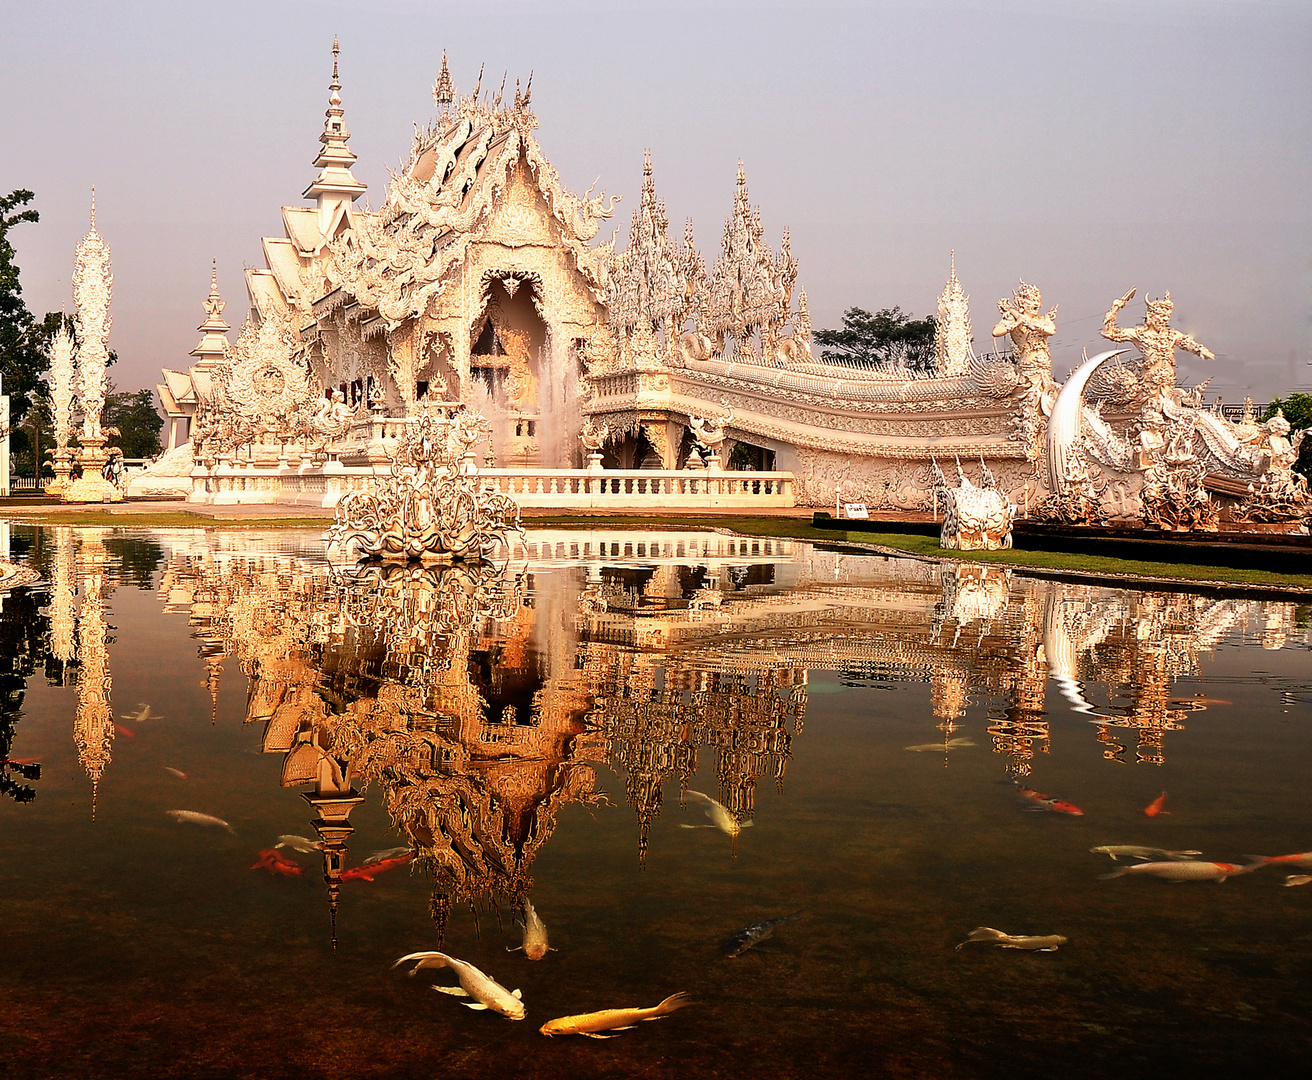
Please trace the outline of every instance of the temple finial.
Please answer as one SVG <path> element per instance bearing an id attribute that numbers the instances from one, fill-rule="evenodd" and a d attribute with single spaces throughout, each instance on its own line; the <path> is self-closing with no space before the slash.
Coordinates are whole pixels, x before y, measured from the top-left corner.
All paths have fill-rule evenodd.
<path id="1" fill-rule="evenodd" d="M 442 112 L 447 112 L 455 99 L 456 89 L 449 70 L 446 54 L 444 50 L 442 58 L 441 70 L 432 90 L 433 97 L 437 105 Z M 481 82 L 481 69 L 480 71 L 480 84 Z"/>
<path id="2" fill-rule="evenodd" d="M 95 188 L 93 184 L 91 191 L 90 218 L 90 228 L 92 232 L 96 231 L 97 224 L 96 215 L 96 205 Z"/>
<path id="3" fill-rule="evenodd" d="M 328 228 L 337 209 L 343 204 L 348 205 L 365 192 L 366 186 L 356 180 L 349 170 L 356 158 L 347 145 L 351 135 L 344 121 L 338 63 L 340 46 L 335 36 L 332 49 L 333 65 L 328 108 L 325 113 L 324 129 L 319 138 L 322 147 L 313 164 L 322 171 L 302 195 L 307 198 L 315 198 L 319 204 L 321 230 Z"/>

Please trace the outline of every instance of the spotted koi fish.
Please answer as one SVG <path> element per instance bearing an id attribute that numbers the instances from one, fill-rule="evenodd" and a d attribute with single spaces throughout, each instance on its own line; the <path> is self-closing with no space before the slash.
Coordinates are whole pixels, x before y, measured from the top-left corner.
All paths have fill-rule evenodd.
<path id="1" fill-rule="evenodd" d="M 1015 782 L 1018 793 L 1033 804 L 1033 808 L 1077 816 L 1083 816 L 1083 811 L 1073 804 L 1022 785 L 1017 780 Z"/>

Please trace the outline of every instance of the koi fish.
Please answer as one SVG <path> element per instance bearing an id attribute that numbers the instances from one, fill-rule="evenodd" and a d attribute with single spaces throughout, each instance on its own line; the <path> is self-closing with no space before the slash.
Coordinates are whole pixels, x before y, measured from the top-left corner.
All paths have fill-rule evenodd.
<path id="1" fill-rule="evenodd" d="M 365 860 L 366 863 L 379 862 L 390 858 L 394 858 L 408 853 L 412 853 L 413 849 L 409 846 L 400 846 L 376 851 L 367 856 Z M 280 837 L 280 839 L 290 839 L 285 837 Z"/>
<path id="2" fill-rule="evenodd" d="M 1284 883 L 1286 887 L 1293 887 L 1307 884 L 1312 881 L 1312 875 L 1302 874 L 1296 874 L 1294 875 L 1287 875 Z"/>
<path id="3" fill-rule="evenodd" d="M 138 703 L 139 707 L 136 713 L 126 712 L 121 714 L 123 719 L 129 719 L 135 722 L 140 723 L 150 720 L 158 720 L 164 718 L 157 714 L 153 714 L 149 705 L 145 703 Z"/>
<path id="4" fill-rule="evenodd" d="M 1173 851 L 1159 848 L 1130 845 L 1107 845 L 1090 848 L 1091 853 L 1107 854 L 1115 861 L 1122 856 L 1148 861 L 1157 860 L 1186 861 L 1202 854 L 1202 852 L 1193 850 Z"/>
<path id="5" fill-rule="evenodd" d="M 272 874 L 286 876 L 303 876 L 303 868 L 298 864 L 282 855 L 275 849 L 267 849 L 259 852 L 256 862 L 252 864 L 251 869 L 263 869 Z"/>
<path id="6" fill-rule="evenodd" d="M 1246 856 L 1254 861 L 1254 868 L 1270 865 L 1295 866 L 1307 868 L 1312 868 L 1312 851 L 1279 856 L 1262 856 L 1258 855 Z"/>
<path id="7" fill-rule="evenodd" d="M 1083 816 L 1083 811 L 1073 804 L 1034 790 L 1022 785 L 1018 781 L 1014 781 L 1019 794 L 1033 803 L 1035 809 L 1047 810 L 1077 816 Z"/>
<path id="8" fill-rule="evenodd" d="M 945 743 L 935 743 L 921 744 L 904 747 L 904 751 L 919 752 L 949 751 L 960 748 L 973 747 L 977 744 L 971 739 L 963 737 L 958 737 L 949 740 Z"/>
<path id="9" fill-rule="evenodd" d="M 472 1010 L 492 1010 L 512 1020 L 522 1020 L 526 1014 L 520 990 L 509 991 L 473 965 L 439 952 L 416 952 L 402 957 L 393 964 L 393 968 L 410 961 L 418 961 L 408 975 L 414 977 L 421 969 L 448 967 L 454 971 L 460 984 L 458 987 L 432 986 L 434 990 L 455 996 L 473 998 L 473 1002 L 462 1002 Z"/>
<path id="10" fill-rule="evenodd" d="M 130 729 L 125 727 L 119 723 L 115 722 L 113 726 L 118 734 L 127 737 L 132 738 L 136 738 L 136 733 Z"/>
<path id="11" fill-rule="evenodd" d="M 1068 939 L 1060 935 L 1012 935 L 993 928 L 979 927 L 970 934 L 967 939 L 955 947 L 958 951 L 967 944 L 975 942 L 992 943 L 1004 948 L 1051 952 L 1056 951 L 1060 945 L 1067 943 Z"/>
<path id="12" fill-rule="evenodd" d="M 23 758 L 10 758 L 0 759 L 0 766 L 7 765 L 29 766 L 41 764 L 41 760 L 35 758 L 25 757 Z"/>
<path id="13" fill-rule="evenodd" d="M 1143 812 L 1146 816 L 1155 817 L 1161 814 L 1171 812 L 1163 810 L 1167 795 L 1164 791 L 1160 795 L 1144 808 Z"/>
<path id="14" fill-rule="evenodd" d="M 737 839 L 743 828 L 753 825 L 753 820 L 739 822 L 729 810 L 716 800 L 698 791 L 688 790 L 685 795 L 695 801 L 700 803 L 711 820 L 709 825 L 680 824 L 682 828 L 716 828 L 730 837 L 732 842 L 732 850 L 735 858 Z"/>
<path id="15" fill-rule="evenodd" d="M 178 778 L 184 780 L 189 779 L 186 773 L 175 768 L 167 766 L 163 769 Z"/>
<path id="16" fill-rule="evenodd" d="M 551 1037 L 558 1035 L 578 1034 L 600 1039 L 613 1037 L 598 1032 L 626 1030 L 633 1028 L 638 1022 L 658 1019 L 692 1003 L 687 994 L 682 992 L 669 996 L 652 1008 L 628 1008 L 610 1009 L 564 1017 L 548 1021 L 539 1030 L 541 1034 Z"/>
<path id="17" fill-rule="evenodd" d="M 221 827 L 236 836 L 236 831 L 229 823 L 215 816 L 189 810 L 171 810 L 166 813 L 179 823 L 186 823 L 199 825 Z"/>
<path id="18" fill-rule="evenodd" d="M 507 951 L 523 950 L 527 959 L 531 961 L 543 960 L 548 951 L 556 951 L 549 947 L 547 929 L 537 914 L 528 897 L 523 896 L 524 921 L 523 942 L 521 946 L 507 947 Z"/>
<path id="19" fill-rule="evenodd" d="M 1151 875 L 1175 882 L 1211 880 L 1220 883 L 1229 877 L 1249 872 L 1257 867 L 1257 863 L 1243 867 L 1223 862 L 1181 861 L 1145 862 L 1123 867 L 1109 874 L 1100 875 L 1100 880 L 1107 880 L 1127 875 Z"/>
<path id="20" fill-rule="evenodd" d="M 413 857 L 412 853 L 408 851 L 405 855 L 370 863 L 365 863 L 359 866 L 348 869 L 341 874 L 341 880 L 363 880 L 372 882 L 376 876 L 380 874 L 410 862 Z"/>
<path id="21" fill-rule="evenodd" d="M 722 951 L 727 958 L 738 957 L 759 942 L 771 937 L 776 926 L 800 918 L 803 913 L 803 908 L 792 913 L 772 920 L 762 920 L 747 926 L 725 941 L 722 946 Z"/>
<path id="22" fill-rule="evenodd" d="M 284 834 L 279 836 L 275 849 L 286 847 L 298 852 L 309 854 L 317 853 L 322 850 L 322 842 L 297 835 Z"/>

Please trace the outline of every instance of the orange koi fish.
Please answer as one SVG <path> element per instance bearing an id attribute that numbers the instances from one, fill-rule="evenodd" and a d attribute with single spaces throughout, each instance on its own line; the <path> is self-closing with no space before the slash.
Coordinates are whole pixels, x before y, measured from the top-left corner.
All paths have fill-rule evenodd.
<path id="1" fill-rule="evenodd" d="M 377 875 L 406 864 L 413 859 L 413 852 L 407 852 L 406 854 L 392 858 L 365 863 L 357 867 L 350 868 L 343 872 L 342 880 L 358 880 L 373 881 Z"/>
<path id="2" fill-rule="evenodd" d="M 127 737 L 132 738 L 136 738 L 136 733 L 130 729 L 125 727 L 122 725 L 115 722 L 113 726 L 118 734 Z"/>
<path id="3" fill-rule="evenodd" d="M 28 757 L 22 758 L 10 758 L 0 759 L 0 766 L 7 765 L 13 765 L 26 766 L 37 765 L 41 763 L 40 759 Z"/>
<path id="4" fill-rule="evenodd" d="M 1162 792 L 1159 796 L 1150 803 L 1143 811 L 1146 816 L 1155 817 L 1161 814 L 1170 812 L 1164 810 L 1164 806 L 1167 796 L 1167 792 Z"/>
<path id="5" fill-rule="evenodd" d="M 1073 804 L 1056 798 L 1021 785 L 1018 781 L 1014 781 L 1019 794 L 1033 803 L 1036 809 L 1047 810 L 1077 816 L 1083 816 L 1083 811 Z"/>
<path id="6" fill-rule="evenodd" d="M 1255 867 L 1270 865 L 1296 866 L 1306 868 L 1312 868 L 1312 851 L 1278 856 L 1246 856 L 1255 861 Z"/>
<path id="7" fill-rule="evenodd" d="M 275 849 L 267 849 L 259 852 L 256 862 L 252 864 L 251 869 L 262 869 L 274 875 L 291 876 L 303 876 L 303 868 L 297 863 L 288 859 Z"/>

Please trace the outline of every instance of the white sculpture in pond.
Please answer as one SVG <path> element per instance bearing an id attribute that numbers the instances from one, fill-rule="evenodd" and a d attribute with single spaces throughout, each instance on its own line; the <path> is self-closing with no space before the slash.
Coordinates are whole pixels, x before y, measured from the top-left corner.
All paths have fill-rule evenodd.
<path id="1" fill-rule="evenodd" d="M 483 416 L 462 412 L 453 420 L 434 421 L 427 413 L 420 417 L 391 460 L 390 475 L 379 478 L 376 489 L 348 492 L 338 503 L 335 520 L 328 533 L 329 543 L 345 547 L 353 540 L 368 557 L 393 560 L 448 559 L 478 560 L 490 555 L 501 545 L 508 547 L 508 532 L 521 533 L 518 504 L 506 494 L 484 490 L 473 461 L 472 448 L 488 435 L 490 428 Z"/>
<path id="2" fill-rule="evenodd" d="M 957 464 L 958 483 L 956 487 L 948 487 L 946 479 L 936 463 L 931 463 L 937 501 L 942 504 L 944 512 L 940 543 L 944 549 L 965 550 L 998 550 L 1012 547 L 1012 526 L 1016 507 L 1008 502 L 1004 493 L 997 488 L 992 474 L 981 458 L 982 486 L 977 487 L 966 477 L 958 459 Z"/>

